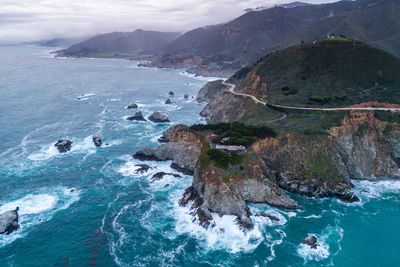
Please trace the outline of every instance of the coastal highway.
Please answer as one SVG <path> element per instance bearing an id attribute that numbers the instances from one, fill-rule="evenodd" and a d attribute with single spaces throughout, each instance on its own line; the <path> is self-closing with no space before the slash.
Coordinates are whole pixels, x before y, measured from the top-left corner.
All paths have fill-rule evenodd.
<path id="1" fill-rule="evenodd" d="M 349 107 L 327 108 L 320 108 L 298 107 L 288 106 L 273 104 L 269 103 L 270 106 L 280 108 L 295 110 L 299 110 L 320 111 L 383 111 L 400 112 L 400 108 L 395 108 L 373 107 Z M 227 84 L 224 80 L 223 84 L 229 87 L 229 92 L 235 95 L 243 96 L 252 98 L 256 103 L 259 103 L 265 105 L 268 103 L 256 98 L 255 96 L 247 94 L 235 92 L 234 90 L 235 90 L 236 85 L 228 83 Z M 284 118 L 280 118 L 272 121 L 269 122 L 271 122 L 282 119 Z"/>

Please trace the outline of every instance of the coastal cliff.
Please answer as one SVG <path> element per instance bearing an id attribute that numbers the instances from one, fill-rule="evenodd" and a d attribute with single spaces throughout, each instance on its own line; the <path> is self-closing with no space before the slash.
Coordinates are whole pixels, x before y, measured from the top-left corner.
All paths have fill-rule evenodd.
<path id="1" fill-rule="evenodd" d="M 383 109 L 390 108 L 400 109 L 398 96 L 400 82 L 395 74 L 400 68 L 400 60 L 359 42 L 341 37 L 334 37 L 295 47 L 267 56 L 252 68 L 243 68 L 229 79 L 243 95 L 231 93 L 222 81 L 210 82 L 200 90 L 198 100 L 207 104 L 201 113 L 206 119 L 209 125 L 194 125 L 174 132 L 169 143 L 156 149 L 137 151 L 136 156 L 144 155 L 155 160 L 172 160 L 180 166 L 192 170 L 194 174 L 192 186 L 186 190 L 180 202 L 181 205 L 190 205 L 195 220 L 205 227 L 212 225 L 212 213 L 237 216 L 237 222 L 245 229 L 252 228 L 251 214 L 246 203 L 262 203 L 285 209 L 302 209 L 287 192 L 315 198 L 335 197 L 344 202 L 356 202 L 360 199 L 353 193 L 351 179 L 367 180 L 400 179 L 400 114 Z M 247 149 L 239 155 L 234 151 L 218 150 L 216 145 L 226 141 L 233 145 L 243 145 Z M 348 76 L 345 68 L 356 68 L 358 73 Z M 323 77 L 324 87 L 316 96 L 316 89 L 323 83 L 316 77 Z M 264 100 L 268 105 L 256 103 L 249 95 Z M 319 60 L 326 53 L 326 61 L 323 65 Z M 215 145 L 210 139 L 211 134 L 217 140 Z M 314 69 L 315 61 L 322 66 Z M 353 110 L 361 107 L 369 107 L 364 110 Z M 344 57 L 331 56 L 332 52 Z M 287 85 L 287 80 L 292 80 L 291 84 Z M 365 54 L 370 58 L 365 61 Z M 336 108 L 324 109 L 331 106 Z M 291 105 L 286 107 L 281 104 Z"/>

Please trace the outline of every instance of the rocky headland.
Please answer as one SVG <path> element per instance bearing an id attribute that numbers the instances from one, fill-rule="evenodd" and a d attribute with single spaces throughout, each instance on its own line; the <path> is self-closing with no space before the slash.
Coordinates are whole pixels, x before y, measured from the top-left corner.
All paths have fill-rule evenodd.
<path id="1" fill-rule="evenodd" d="M 392 74 L 400 68 L 400 60 L 360 43 L 347 40 L 325 40 L 313 45 L 309 44 L 282 52 L 281 58 L 298 53 L 305 61 L 292 63 L 300 69 L 277 66 L 271 69 L 262 68 L 263 64 L 280 64 L 279 55 L 268 56 L 252 68 L 239 71 L 228 81 L 236 84 L 240 92 L 267 100 L 269 105 L 256 104 L 250 97 L 232 94 L 221 80 L 209 83 L 199 91 L 198 100 L 207 104 L 201 113 L 210 124 L 209 128 L 175 126 L 166 131 L 170 137 L 165 139 L 166 144 L 155 149 L 144 148 L 138 151 L 133 157 L 143 160 L 172 160 L 176 165 L 194 172 L 192 186 L 186 190 L 180 202 L 181 205 L 190 205 L 195 219 L 205 227 L 210 227 L 213 212 L 222 215 L 235 215 L 239 224 L 246 230 L 252 227 L 251 214 L 246 203 L 262 203 L 285 209 L 302 209 L 287 192 L 315 198 L 335 197 L 345 202 L 360 201 L 353 191 L 352 179 L 378 180 L 400 178 L 400 116 L 394 112 L 378 110 L 308 111 L 278 108 L 272 103 L 284 103 L 292 106 L 324 108 L 328 106 L 341 107 L 345 106 L 388 107 L 400 108 L 399 100 L 389 96 L 398 93 L 398 79 L 392 79 Z M 340 93 L 337 97 L 313 96 L 319 71 L 326 72 L 323 68 L 311 69 L 306 66 L 317 60 L 310 51 L 330 53 L 336 49 L 348 57 L 345 61 L 358 62 L 342 69 L 357 67 L 359 72 L 352 76 L 336 73 L 326 77 L 324 81 L 333 80 L 332 88 L 325 88 L 326 92 L 334 89 L 335 83 L 352 84 L 357 90 L 348 89 Z M 246 153 L 240 156 L 225 152 L 217 152 L 212 148 L 207 136 L 214 131 L 226 140 L 232 136 L 246 143 Z M 304 90 L 294 83 L 286 87 L 282 75 L 295 75 L 290 70 L 303 72 L 302 68 L 307 68 L 309 83 Z M 267 131 L 270 126 L 278 134 L 265 137 L 237 136 L 240 132 L 249 135 L 248 131 Z M 385 57 L 385 61 L 379 60 L 372 67 L 362 61 L 366 52 L 371 57 Z M 345 64 L 342 59 L 331 58 L 331 67 L 336 68 Z M 264 82 L 271 77 L 267 72 L 283 71 L 276 80 Z M 379 81 L 366 88 L 363 77 Z M 235 134 L 233 129 L 235 120 L 243 123 Z M 231 127 L 230 131 L 218 131 L 218 127 Z M 381 93 L 376 86 L 385 91 L 388 95 Z M 299 84 L 305 82 L 300 74 Z"/>

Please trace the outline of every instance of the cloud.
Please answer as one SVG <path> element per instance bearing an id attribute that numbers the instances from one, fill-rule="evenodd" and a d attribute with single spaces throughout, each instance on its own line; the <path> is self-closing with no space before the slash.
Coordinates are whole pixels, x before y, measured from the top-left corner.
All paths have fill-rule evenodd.
<path id="1" fill-rule="evenodd" d="M 186 31 L 196 27 L 226 22 L 239 16 L 244 13 L 244 9 L 262 6 L 272 6 L 278 3 L 289 2 L 281 0 L 151 0 L 55 0 L 0 0 L 0 42 L 12 41 L 16 42 L 27 41 L 34 41 L 46 39 L 65 37 L 79 37 L 115 31 L 132 31 L 138 28 L 149 30 L 176 31 Z M 332 2 L 332 0 L 308 0 L 307 2 Z"/>

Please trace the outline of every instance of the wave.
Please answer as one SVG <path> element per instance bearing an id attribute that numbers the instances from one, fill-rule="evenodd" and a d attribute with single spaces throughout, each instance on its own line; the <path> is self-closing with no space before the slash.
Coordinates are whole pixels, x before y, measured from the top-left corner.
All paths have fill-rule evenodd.
<path id="1" fill-rule="evenodd" d="M 74 188 L 57 187 L 55 188 L 43 188 L 34 193 L 29 193 L 23 196 L 7 202 L 0 203 L 0 213 L 10 210 L 13 210 L 17 207 L 19 207 L 19 222 L 20 228 L 9 235 L 0 235 L 0 248 L 11 243 L 17 239 L 25 237 L 33 228 L 42 223 L 51 220 L 51 219 L 57 211 L 67 209 L 72 204 L 80 199 L 81 191 Z"/>
<path id="2" fill-rule="evenodd" d="M 93 93 L 87 93 L 85 94 L 79 95 L 75 98 L 78 100 L 85 100 L 92 96 L 93 96 L 97 95 Z"/>
<path id="3" fill-rule="evenodd" d="M 400 182 L 399 180 L 395 180 L 373 181 L 365 181 L 351 180 L 354 185 L 354 190 L 356 194 L 362 197 L 364 196 L 368 198 L 379 198 L 388 193 L 399 193 L 400 191 Z"/>
<path id="4" fill-rule="evenodd" d="M 203 81 L 209 81 L 220 80 L 224 80 L 227 78 L 217 77 L 210 77 L 198 75 L 191 73 L 190 73 L 186 71 L 181 71 L 183 72 L 179 72 L 179 74 L 189 78 L 195 79 Z"/>

